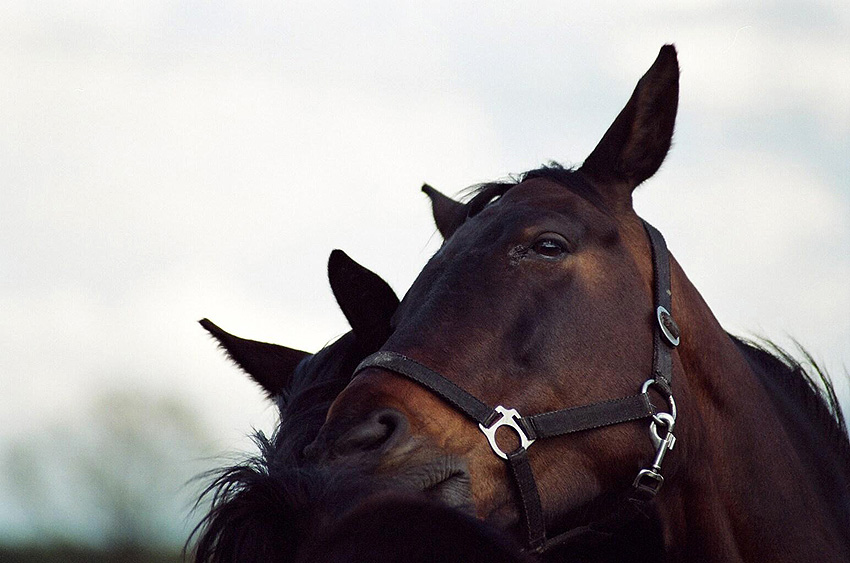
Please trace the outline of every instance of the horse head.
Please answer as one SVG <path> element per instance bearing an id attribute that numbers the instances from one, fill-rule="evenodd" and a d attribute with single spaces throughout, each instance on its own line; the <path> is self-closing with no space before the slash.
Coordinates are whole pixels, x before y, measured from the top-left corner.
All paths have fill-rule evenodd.
<path id="1" fill-rule="evenodd" d="M 670 146 L 677 105 L 678 69 L 674 48 L 666 47 L 637 87 L 631 99 L 580 170 L 542 169 L 526 174 L 520 183 L 486 185 L 469 203 L 452 205 L 431 194 L 438 227 L 447 240 L 410 288 L 394 317 L 394 331 L 383 347 L 429 367 L 487 405 L 505 405 L 527 415 L 636 394 L 651 372 L 653 329 L 647 319 L 653 312 L 653 274 L 644 227 L 630 205 L 632 190 L 659 168 Z M 417 481 L 419 488 L 455 506 L 471 502 L 477 515 L 509 526 L 519 525 L 522 515 L 505 465 L 469 418 L 431 390 L 377 366 L 362 370 L 332 405 L 327 422 L 313 448 L 336 464 L 371 456 L 378 460 L 378 471 Z M 529 449 L 548 527 L 558 528 L 610 501 L 609 492 L 634 479 L 634 472 L 653 451 L 643 423 L 626 423 L 598 431 L 542 442 Z M 505 452 L 513 449 L 506 430 L 497 437 Z"/>
<path id="2" fill-rule="evenodd" d="M 654 547 L 682 560 L 771 560 L 835 556 L 836 539 L 846 532 L 829 520 L 830 512 L 810 499 L 824 495 L 806 477 L 820 462 L 799 456 L 776 459 L 776 452 L 791 450 L 790 427 L 760 377 L 751 352 L 726 334 L 655 231 L 637 216 L 631 203 L 634 189 L 658 170 L 670 148 L 678 104 L 679 70 L 675 48 L 665 45 L 609 129 L 579 169 L 548 167 L 527 172 L 516 182 L 485 185 L 467 204 L 449 203 L 429 190 L 438 227 L 447 240 L 418 276 L 392 318 L 392 333 L 377 353 L 366 360 L 329 409 L 327 419 L 307 455 L 330 466 L 360 466 L 403 490 L 416 490 L 513 531 L 518 540 L 541 552 L 554 544 L 592 536 L 607 542 L 642 522 L 650 522 Z M 803 530 L 794 529 L 786 513 L 790 505 L 818 522 Z M 780 490 L 783 503 L 766 502 Z"/>

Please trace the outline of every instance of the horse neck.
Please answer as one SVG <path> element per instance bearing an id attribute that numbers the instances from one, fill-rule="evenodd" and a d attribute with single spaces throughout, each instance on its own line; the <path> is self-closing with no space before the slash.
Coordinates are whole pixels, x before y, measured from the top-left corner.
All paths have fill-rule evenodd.
<path id="1" fill-rule="evenodd" d="M 673 310 L 684 335 L 676 355 L 673 386 L 680 413 L 676 425 L 677 444 L 670 456 L 665 486 L 657 500 L 667 552 L 684 560 L 707 561 L 755 561 L 846 560 L 847 552 L 841 553 L 842 532 L 836 530 L 813 484 L 807 467 L 811 462 L 793 446 L 782 419 L 768 393 L 732 338 L 723 330 L 697 291 L 674 261 Z"/>

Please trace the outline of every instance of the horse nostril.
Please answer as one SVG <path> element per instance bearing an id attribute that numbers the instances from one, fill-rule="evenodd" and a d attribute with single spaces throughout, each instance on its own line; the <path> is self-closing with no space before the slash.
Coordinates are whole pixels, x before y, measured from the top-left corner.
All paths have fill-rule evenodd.
<path id="1" fill-rule="evenodd" d="M 395 442 L 407 432 L 408 422 L 402 413 L 393 409 L 383 409 L 369 414 L 366 420 L 360 422 L 337 439 L 333 446 L 334 452 L 339 455 L 347 455 L 391 446 Z"/>

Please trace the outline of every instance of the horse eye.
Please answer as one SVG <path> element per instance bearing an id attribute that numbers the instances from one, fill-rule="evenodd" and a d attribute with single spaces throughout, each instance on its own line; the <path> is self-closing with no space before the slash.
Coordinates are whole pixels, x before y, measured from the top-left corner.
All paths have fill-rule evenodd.
<path id="1" fill-rule="evenodd" d="M 558 238 L 551 236 L 547 236 L 544 238 L 540 238 L 532 245 L 531 250 L 535 253 L 546 258 L 558 258 L 567 252 L 567 247 L 566 242 Z"/>

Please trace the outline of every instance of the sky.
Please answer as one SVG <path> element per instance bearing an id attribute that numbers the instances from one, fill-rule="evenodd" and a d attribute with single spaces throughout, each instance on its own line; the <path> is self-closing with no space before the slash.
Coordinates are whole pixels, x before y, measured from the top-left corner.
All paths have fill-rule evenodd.
<path id="1" fill-rule="evenodd" d="M 421 185 L 425 181 L 448 194 L 556 160 L 567 165 L 581 163 L 608 127 L 663 44 L 676 44 L 682 71 L 679 114 L 673 148 L 661 170 L 635 196 L 636 210 L 664 233 L 670 248 L 727 331 L 792 344 L 795 339 L 832 372 L 846 409 L 850 407 L 846 376 L 850 355 L 850 9 L 846 2 L 637 1 L 633 2 L 277 2 L 9 2 L 0 11 L 0 472 L 0 539 L 27 540 L 58 526 L 68 538 L 103 538 L 97 502 L 88 497 L 69 502 L 62 515 L 28 509 L 21 490 L 41 490 L 46 507 L 81 478 L 63 460 L 74 455 L 93 468 L 100 452 L 142 429 L 175 438 L 150 458 L 174 465 L 173 481 L 184 480 L 197 471 L 199 457 L 249 449 L 251 428 L 271 429 L 274 413 L 257 388 L 227 362 L 195 321 L 207 316 L 233 334 L 314 351 L 348 330 L 325 279 L 328 254 L 336 247 L 383 276 L 402 296 L 439 243 Z M 185 506 L 168 502 L 146 526 L 168 542 L 181 535 L 163 523 Z M 115 445 L 111 469 L 123 474 L 131 455 Z"/>

